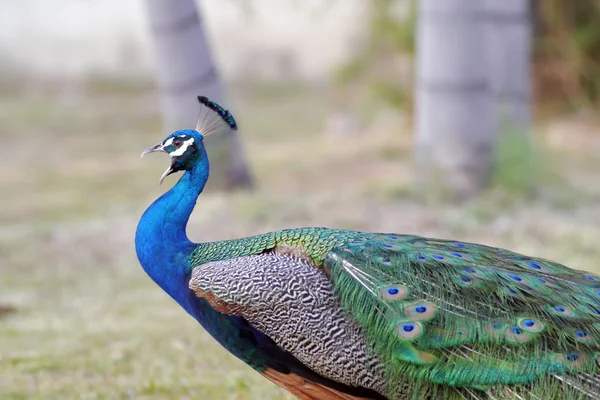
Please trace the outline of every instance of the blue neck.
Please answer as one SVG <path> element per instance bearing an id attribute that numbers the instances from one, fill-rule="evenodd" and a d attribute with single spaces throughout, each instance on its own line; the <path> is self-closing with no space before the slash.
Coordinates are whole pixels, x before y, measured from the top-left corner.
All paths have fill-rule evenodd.
<path id="1" fill-rule="evenodd" d="M 135 243 L 138 258 L 144 270 L 157 284 L 182 306 L 187 309 L 185 298 L 185 292 L 181 287 L 182 283 L 187 287 L 186 278 L 190 271 L 189 256 L 196 245 L 189 240 L 186 234 L 187 223 L 196 203 L 197 198 L 203 189 L 207 181 L 209 173 L 209 166 L 206 151 L 202 148 L 199 162 L 195 164 L 193 168 L 185 172 L 177 184 L 153 203 L 144 213 L 137 227 Z"/>

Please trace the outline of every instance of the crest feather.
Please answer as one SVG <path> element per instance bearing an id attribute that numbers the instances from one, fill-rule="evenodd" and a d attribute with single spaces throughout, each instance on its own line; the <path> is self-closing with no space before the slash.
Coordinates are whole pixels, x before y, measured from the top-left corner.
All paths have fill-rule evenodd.
<path id="1" fill-rule="evenodd" d="M 237 124 L 234 118 L 230 112 L 222 107 L 220 105 L 204 96 L 198 96 L 198 100 L 201 105 L 200 113 L 196 129 L 200 133 L 204 136 L 207 136 L 222 131 L 237 130 Z"/>

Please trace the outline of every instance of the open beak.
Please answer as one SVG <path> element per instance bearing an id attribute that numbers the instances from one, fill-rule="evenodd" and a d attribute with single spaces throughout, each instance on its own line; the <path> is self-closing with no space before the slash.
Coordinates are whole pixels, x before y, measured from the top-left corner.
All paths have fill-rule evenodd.
<path id="1" fill-rule="evenodd" d="M 166 177 L 171 174 L 175 172 L 177 172 L 171 167 L 173 166 L 169 166 L 164 172 L 160 178 L 159 183 L 159 185 L 162 185 L 163 182 Z"/>
<path id="2" fill-rule="evenodd" d="M 156 152 L 166 152 L 163 147 L 162 143 L 159 143 L 147 149 L 142 152 L 141 157 L 143 158 L 146 154 Z M 166 177 L 171 174 L 175 172 L 171 165 L 161 176 L 159 181 L 159 185 L 161 185 Z"/>

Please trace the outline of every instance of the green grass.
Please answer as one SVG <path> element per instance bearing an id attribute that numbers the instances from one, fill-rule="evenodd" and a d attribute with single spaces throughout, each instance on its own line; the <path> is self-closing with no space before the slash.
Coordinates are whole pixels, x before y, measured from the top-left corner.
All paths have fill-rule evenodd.
<path id="1" fill-rule="evenodd" d="M 0 137 L 3 146 L 0 161 L 0 303 L 16 306 L 16 313 L 0 315 L 0 399 L 276 399 L 292 398 L 224 351 L 184 312 L 144 275 L 134 255 L 133 239 L 136 222 L 146 206 L 177 179 L 172 176 L 162 188 L 156 184 L 168 161 L 159 155 L 139 160 L 141 150 L 163 138 L 153 92 L 129 88 L 120 91 L 102 90 L 76 105 L 62 106 L 51 97 L 35 99 L 13 96 L 0 101 Z M 196 241 L 230 238 L 290 227 L 311 225 L 406 233 L 481 242 L 553 259 L 577 268 L 600 271 L 600 253 L 596 241 L 600 234 L 600 183 L 598 179 L 600 140 L 595 124 L 572 131 L 573 121 L 560 121 L 541 126 L 535 140 L 549 150 L 537 160 L 541 166 L 547 165 L 546 153 L 552 154 L 552 169 L 559 179 L 527 178 L 525 187 L 535 186 L 535 196 L 519 196 L 508 183 L 497 184 L 478 199 L 461 206 L 423 199 L 412 188 L 411 139 L 407 131 L 377 130 L 349 138 L 321 135 L 322 121 L 327 111 L 325 94 L 314 89 L 279 91 L 269 88 L 265 91 L 233 91 L 244 143 L 258 186 L 252 193 L 203 195 L 191 220 L 190 235 Z M 512 178 L 521 169 L 512 167 L 499 173 Z"/>

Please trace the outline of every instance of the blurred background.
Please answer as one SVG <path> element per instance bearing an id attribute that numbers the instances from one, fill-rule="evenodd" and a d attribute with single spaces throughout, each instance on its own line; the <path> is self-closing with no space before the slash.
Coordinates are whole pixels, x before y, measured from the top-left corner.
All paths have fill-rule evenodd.
<path id="1" fill-rule="evenodd" d="M 144 209 L 178 179 L 171 176 L 161 188 L 156 183 L 169 161 L 159 156 L 138 159 L 142 150 L 162 139 L 171 130 L 195 127 L 198 94 L 209 96 L 231 110 L 241 127 L 236 137 L 210 137 L 211 182 L 192 215 L 188 232 L 194 242 L 234 238 L 291 227 L 316 226 L 414 234 L 483 243 L 558 261 L 578 269 L 600 272 L 600 178 L 600 123 L 596 114 L 600 93 L 600 2 L 593 0 L 565 1 L 487 0 L 303 0 L 104 0 L 0 1 L 0 291 L 0 399 L 272 399 L 291 398 L 224 351 L 144 274 L 136 259 L 133 242 L 136 224 Z"/>

